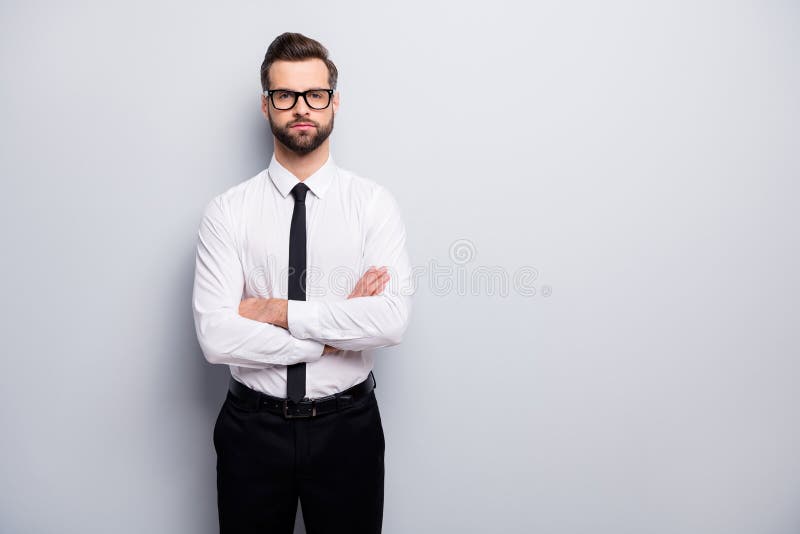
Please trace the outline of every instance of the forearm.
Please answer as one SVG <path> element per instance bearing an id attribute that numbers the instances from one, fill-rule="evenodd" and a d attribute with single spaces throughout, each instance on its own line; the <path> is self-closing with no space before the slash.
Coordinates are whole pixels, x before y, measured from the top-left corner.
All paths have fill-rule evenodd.
<path id="1" fill-rule="evenodd" d="M 254 368 L 262 368 L 277 365 L 290 365 L 295 363 L 316 361 L 322 356 L 324 345 L 314 340 L 302 340 L 295 337 L 285 329 L 268 323 L 257 321 L 241 316 L 234 311 L 222 309 L 214 311 L 205 310 L 195 301 L 195 322 L 198 341 L 207 361 L 214 364 L 226 364 Z"/>
<path id="2" fill-rule="evenodd" d="M 379 295 L 340 300 L 302 301 L 289 301 L 287 307 L 287 324 L 290 333 L 299 339 L 320 341 L 338 349 L 358 351 L 385 347 L 399 344 L 407 328 L 411 304 L 411 297 L 394 294 Z"/>
<path id="3" fill-rule="evenodd" d="M 239 315 L 259 322 L 272 324 L 283 329 L 287 329 L 287 300 L 275 298 L 247 298 L 240 302 L 239 309 Z M 332 354 L 338 352 L 336 348 L 329 345 L 324 345 L 321 355 Z"/>

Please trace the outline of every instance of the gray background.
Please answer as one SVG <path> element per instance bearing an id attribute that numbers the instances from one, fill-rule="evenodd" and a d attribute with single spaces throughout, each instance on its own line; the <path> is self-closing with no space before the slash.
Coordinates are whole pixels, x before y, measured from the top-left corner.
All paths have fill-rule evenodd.
<path id="1" fill-rule="evenodd" d="M 202 208 L 212 196 L 264 169 L 273 150 L 267 126 L 258 110 L 258 70 L 268 43 L 282 31 L 300 31 L 327 44 L 341 72 L 341 107 L 331 145 L 338 164 L 387 185 L 403 208 L 413 263 L 425 272 L 449 271 L 449 283 L 419 283 L 410 327 L 403 345 L 376 352 L 377 391 L 387 440 L 384 533 L 795 533 L 800 527 L 800 429 L 798 380 L 798 188 L 800 11 L 796 2 L 514 3 L 237 2 L 228 4 L 185 2 L 3 2 L 0 10 L 2 138 L 2 315 L 0 531 L 12 533 L 211 533 L 217 531 L 212 425 L 225 393 L 227 368 L 206 363 L 196 343 L 190 305 L 196 238 Z M 486 285 L 459 292 L 453 280 L 489 268 L 495 275 L 536 268 L 533 297 L 513 287 L 505 294 Z"/>

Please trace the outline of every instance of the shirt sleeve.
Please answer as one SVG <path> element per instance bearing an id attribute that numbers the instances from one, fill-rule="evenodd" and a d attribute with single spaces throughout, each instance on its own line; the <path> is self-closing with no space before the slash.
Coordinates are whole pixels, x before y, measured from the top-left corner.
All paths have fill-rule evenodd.
<path id="1" fill-rule="evenodd" d="M 244 274 L 231 229 L 222 201 L 218 196 L 206 206 L 198 234 L 195 274 L 192 300 L 195 328 L 200 347 L 207 361 L 214 364 L 226 364 L 252 368 L 263 368 L 275 365 L 287 365 L 318 360 L 322 356 L 324 345 L 314 340 L 298 339 L 285 329 L 238 315 L 244 287 Z"/>
<path id="2" fill-rule="evenodd" d="M 400 343 L 408 325 L 413 291 L 411 280 L 411 267 L 406 246 L 406 231 L 398 204 L 386 188 L 378 185 L 366 217 L 366 230 L 364 250 L 364 265 L 368 268 L 372 265 L 377 267 L 386 266 L 391 278 L 380 295 L 339 300 L 289 301 L 287 315 L 289 331 L 299 339 L 313 339 L 343 350 L 359 351 L 395 345 Z M 364 273 L 357 273 L 356 280 Z"/>

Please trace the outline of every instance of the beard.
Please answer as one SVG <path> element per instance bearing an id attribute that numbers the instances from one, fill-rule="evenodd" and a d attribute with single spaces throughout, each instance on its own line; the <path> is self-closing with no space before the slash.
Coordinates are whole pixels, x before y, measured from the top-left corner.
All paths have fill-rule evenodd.
<path id="1" fill-rule="evenodd" d="M 310 130 L 300 130 L 293 133 L 289 125 L 281 127 L 274 122 L 269 115 L 269 121 L 272 132 L 278 141 L 279 141 L 289 150 L 299 155 L 305 155 L 311 153 L 321 145 L 330 135 L 333 129 L 334 123 L 334 116 L 332 113 L 330 121 L 325 126 L 308 119 L 296 120 L 289 124 L 300 122 L 307 122 L 314 125 L 314 129 Z"/>

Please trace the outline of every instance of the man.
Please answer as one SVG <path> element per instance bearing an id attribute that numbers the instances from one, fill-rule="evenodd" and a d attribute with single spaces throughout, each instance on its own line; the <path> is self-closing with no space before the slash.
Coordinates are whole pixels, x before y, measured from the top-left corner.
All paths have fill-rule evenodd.
<path id="1" fill-rule="evenodd" d="M 208 362 L 230 365 L 231 383 L 214 428 L 220 532 L 227 533 L 292 533 L 299 498 L 308 534 L 379 533 L 382 527 L 384 478 L 384 435 L 375 392 L 372 349 L 399 344 L 406 329 L 411 308 L 410 271 L 405 229 L 397 203 L 385 187 L 335 165 L 328 148 L 338 106 L 337 70 L 322 44 L 299 33 L 283 33 L 270 44 L 261 68 L 261 109 L 274 135 L 274 153 L 267 169 L 220 194 L 207 204 L 199 230 L 193 301 L 194 320 L 200 346 Z"/>

